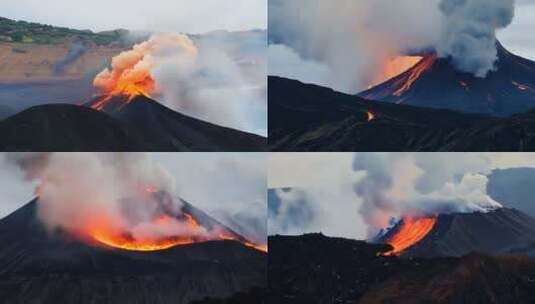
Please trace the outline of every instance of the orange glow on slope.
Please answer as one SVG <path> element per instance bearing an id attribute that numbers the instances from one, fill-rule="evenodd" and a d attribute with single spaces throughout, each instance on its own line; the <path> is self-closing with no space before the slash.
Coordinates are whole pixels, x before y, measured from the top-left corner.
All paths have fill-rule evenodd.
<path id="1" fill-rule="evenodd" d="M 135 238 L 129 234 L 122 232 L 107 225 L 101 225 L 91 229 L 89 233 L 92 238 L 97 241 L 108 246 L 120 249 L 134 251 L 153 251 L 162 250 L 181 245 L 185 245 L 203 241 L 192 236 L 177 236 L 157 238 Z M 154 220 L 152 224 L 163 229 L 172 225 L 178 224 L 178 220 L 166 215 L 162 215 Z M 193 231 L 202 229 L 198 222 L 189 214 L 184 214 L 184 221 L 180 221 L 181 225 L 186 225 L 188 230 Z"/>
<path id="2" fill-rule="evenodd" d="M 385 63 L 383 68 L 377 76 L 373 79 L 371 85 L 370 83 L 370 88 L 374 86 L 382 83 L 401 74 L 417 64 L 424 57 L 418 56 L 398 56 L 389 60 Z"/>
<path id="3" fill-rule="evenodd" d="M 219 236 L 220 239 L 227 240 L 237 241 L 248 247 L 253 248 L 260 251 L 268 253 L 268 245 L 266 244 L 255 244 L 251 242 L 242 240 L 240 240 L 237 238 L 229 234 L 224 233 L 220 233 Z"/>
<path id="4" fill-rule="evenodd" d="M 431 232 L 435 225 L 437 220 L 437 216 L 429 217 L 416 218 L 408 216 L 403 218 L 398 227 L 397 226 L 398 231 L 386 241 L 395 249 L 385 254 L 388 255 L 393 255 L 397 256 L 410 247 L 422 240 Z"/>
<path id="5" fill-rule="evenodd" d="M 368 119 L 367 117 L 368 122 L 369 122 L 373 121 L 376 117 L 374 113 L 370 111 L 368 111 L 367 113 Z"/>
<path id="6" fill-rule="evenodd" d="M 410 89 L 416 80 L 427 70 L 432 66 L 436 59 L 435 55 L 429 56 L 423 58 L 411 71 L 411 72 L 402 84 L 400 88 L 395 91 L 393 95 L 397 96 L 401 96 L 405 92 Z"/>

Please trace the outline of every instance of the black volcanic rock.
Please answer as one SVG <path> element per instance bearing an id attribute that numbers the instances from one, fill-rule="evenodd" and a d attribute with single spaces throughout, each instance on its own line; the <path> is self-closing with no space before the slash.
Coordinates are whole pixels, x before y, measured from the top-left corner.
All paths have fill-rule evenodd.
<path id="1" fill-rule="evenodd" d="M 192 118 L 173 111 L 145 97 L 139 96 L 126 105 L 107 108 L 102 112 L 83 106 L 60 104 L 36 106 L 0 121 L 0 151 L 141 151 L 158 151 L 233 152 L 265 151 L 266 147 L 266 139 L 259 136 L 215 125 Z"/>
<path id="2" fill-rule="evenodd" d="M 478 151 L 535 151 L 535 111 L 504 118 L 500 118 L 476 114 L 470 114 L 372 101 L 336 92 L 331 89 L 305 84 L 292 80 L 269 76 L 269 146 L 272 151 L 366 151 L 456 151 L 461 152 Z M 367 112 L 372 112 L 376 118 L 369 122 Z"/>
<path id="3" fill-rule="evenodd" d="M 534 255 L 535 251 L 535 219 L 517 210 L 505 208 L 501 208 L 485 213 L 480 212 L 444 214 L 439 215 L 435 225 L 431 232 L 422 240 L 402 253 L 403 257 L 449 257 L 454 256 L 458 257 L 466 255 L 472 252 L 482 252 L 488 254 L 504 254 L 509 253 Z M 381 238 L 384 241 L 388 240 L 392 233 L 396 233 L 396 226 Z"/>
<path id="4" fill-rule="evenodd" d="M 117 119 L 138 128 L 138 132 L 149 138 L 156 138 L 161 141 L 172 150 L 183 151 L 224 151 L 228 152 L 237 151 L 265 151 L 267 140 L 260 136 L 216 125 L 193 118 L 174 111 L 143 95 L 139 95 L 130 101 L 126 101 L 124 96 L 114 96 L 102 110 Z M 99 101 L 102 97 L 94 100 L 86 105 L 90 106 Z"/>
<path id="5" fill-rule="evenodd" d="M 73 105 L 59 104 L 36 106 L 10 117 L 0 122 L 0 150 L 5 151 L 106 151 L 153 150 L 150 148 L 159 145 L 152 140 L 139 135 L 135 129 L 103 113 L 87 108 Z"/>
<path id="6" fill-rule="evenodd" d="M 428 55 L 412 68 L 398 76 L 359 94 L 360 97 L 375 100 L 415 106 L 455 110 L 463 112 L 483 113 L 499 116 L 508 116 L 515 113 L 521 113 L 535 107 L 535 62 L 513 55 L 498 42 L 497 47 L 498 58 L 495 71 L 491 71 L 485 78 L 476 77 L 472 74 L 457 71 L 449 58 L 439 59 L 432 55 Z"/>
<path id="7" fill-rule="evenodd" d="M 47 232 L 36 216 L 38 200 L 34 201 L 0 221 L 0 298 L 3 303 L 35 303 L 39 304 L 66 303 L 188 303 L 208 297 L 219 298 L 229 297 L 236 293 L 245 292 L 253 288 L 266 286 L 266 254 L 233 241 L 217 241 L 174 247 L 166 250 L 151 252 L 136 252 L 89 245 L 73 239 L 58 231 L 51 233 Z"/>
<path id="8" fill-rule="evenodd" d="M 529 258 L 515 257 L 493 257 L 476 253 L 460 258 L 408 259 L 381 255 L 388 247 L 353 240 L 326 237 L 322 235 L 315 234 L 300 236 L 273 236 L 269 238 L 270 253 L 268 259 L 269 303 L 279 304 L 386 303 L 449 303 L 498 303 L 533 303 L 535 299 L 535 261 Z"/>

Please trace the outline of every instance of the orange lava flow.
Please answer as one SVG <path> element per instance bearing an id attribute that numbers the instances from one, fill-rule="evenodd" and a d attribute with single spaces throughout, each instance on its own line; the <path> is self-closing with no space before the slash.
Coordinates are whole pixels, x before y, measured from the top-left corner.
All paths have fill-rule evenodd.
<path id="1" fill-rule="evenodd" d="M 108 246 L 125 250 L 134 251 L 155 251 L 162 250 L 181 245 L 185 245 L 195 243 L 195 241 L 190 238 L 172 238 L 157 240 L 145 240 L 143 241 L 135 240 L 129 237 L 118 235 L 113 235 L 103 232 L 95 232 L 92 236 L 95 240 L 99 242 Z"/>
<path id="2" fill-rule="evenodd" d="M 376 116 L 375 115 L 373 112 L 368 111 L 367 114 L 368 118 L 367 119 L 368 122 L 370 122 L 374 120 Z"/>
<path id="3" fill-rule="evenodd" d="M 90 236 L 95 240 L 110 247 L 133 251 L 153 251 L 162 250 L 181 245 L 191 244 L 200 241 L 191 236 L 179 236 L 165 237 L 157 239 L 137 239 L 128 234 L 117 232 L 116 229 L 110 229 L 110 227 L 104 226 L 91 229 Z M 188 226 L 193 231 L 201 228 L 200 224 L 189 214 L 184 214 L 184 220 L 183 224 Z M 162 215 L 153 221 L 154 224 L 164 227 L 166 225 L 170 225 L 177 220 L 166 215 Z"/>
<path id="4" fill-rule="evenodd" d="M 237 238 L 231 235 L 224 233 L 220 233 L 218 238 L 225 240 L 229 240 L 241 242 L 243 245 L 266 253 L 268 252 L 268 245 L 266 244 L 257 244 L 244 240 L 237 239 Z"/>
<path id="5" fill-rule="evenodd" d="M 416 218 L 408 216 L 403 218 L 397 232 L 386 242 L 394 248 L 392 251 L 386 253 L 385 255 L 392 255 L 397 256 L 410 247 L 421 241 L 423 239 L 431 232 L 435 225 L 437 220 L 437 216 L 429 217 Z"/>
<path id="6" fill-rule="evenodd" d="M 410 89 L 416 80 L 418 80 L 421 75 L 432 66 L 436 59 L 436 56 L 427 56 L 422 59 L 411 71 L 407 78 L 401 86 L 392 94 L 396 96 L 401 96 L 405 92 Z"/>
<path id="7" fill-rule="evenodd" d="M 374 86 L 382 83 L 401 74 L 417 64 L 424 57 L 418 56 L 397 56 L 387 61 L 384 65 L 382 70 L 373 80 L 370 86 L 370 88 Z"/>
<path id="8" fill-rule="evenodd" d="M 105 93 L 104 97 L 97 102 L 92 105 L 92 109 L 101 110 L 111 101 L 114 96 L 127 96 L 126 103 L 130 102 L 137 96 L 143 95 L 149 97 L 155 89 L 155 82 L 149 74 L 147 77 L 140 81 L 134 82 L 130 82 L 127 80 L 119 80 L 116 86 L 111 90 Z"/>

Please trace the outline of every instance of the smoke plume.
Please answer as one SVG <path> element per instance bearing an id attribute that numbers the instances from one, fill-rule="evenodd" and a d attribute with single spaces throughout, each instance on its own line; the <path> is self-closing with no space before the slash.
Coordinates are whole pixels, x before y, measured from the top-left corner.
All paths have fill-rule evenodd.
<path id="1" fill-rule="evenodd" d="M 296 65 L 295 54 L 274 46 L 283 45 L 292 49 L 300 56 L 302 68 L 311 67 L 318 71 L 317 65 L 322 64 L 329 70 L 317 78 L 326 79 L 322 84 L 347 93 L 356 93 L 366 88 L 382 75 L 387 68 L 389 61 L 398 56 L 422 52 L 434 51 L 441 57 L 450 57 L 454 65 L 461 71 L 471 73 L 478 77 L 484 77 L 489 71 L 493 70 L 496 59 L 496 31 L 507 26 L 511 22 L 514 12 L 514 0 L 402 0 L 398 1 L 378 0 L 365 0 L 357 1 L 347 0 L 333 1 L 311 0 L 269 0 L 269 26 L 270 60 L 275 63 L 292 61 Z M 287 76 L 284 67 L 272 67 L 273 71 L 280 76 Z M 308 79 L 309 72 L 303 71 L 299 78 Z"/>
<path id="2" fill-rule="evenodd" d="M 51 231 L 62 229 L 82 238 L 88 238 L 103 231 L 114 234 L 127 234 L 140 241 L 158 240 L 179 236 L 187 236 L 203 240 L 220 239 L 223 227 L 215 227 L 207 228 L 187 220 L 188 216 L 183 210 L 184 203 L 177 193 L 190 193 L 176 188 L 190 188 L 205 189 L 198 179 L 187 184 L 182 181 L 177 182 L 177 176 L 173 176 L 157 161 L 150 154 L 134 153 L 34 153 L 30 154 L 10 153 L 5 156 L 5 161 L 23 171 L 25 179 L 36 184 L 36 194 L 39 198 L 38 209 L 38 216 Z M 265 236 L 255 234 L 258 227 L 252 226 L 251 221 L 240 221 L 246 213 L 245 207 L 233 203 L 234 209 L 219 213 L 219 218 L 223 223 L 231 218 L 235 220 L 231 225 L 241 227 L 245 235 L 258 244 L 265 244 Z M 242 217 L 232 217 L 241 211 Z M 212 211 L 221 206 L 214 206 L 212 201 Z M 197 163 L 198 167 L 203 168 L 202 164 Z"/>
<path id="3" fill-rule="evenodd" d="M 512 21 L 514 16 L 514 0 L 442 0 L 440 3 L 440 9 L 445 19 L 445 24 L 441 41 L 437 48 L 439 56 L 444 57 L 451 57 L 454 63 L 459 70 L 470 73 L 483 78 L 491 71 L 495 69 L 495 63 L 497 59 L 496 38 L 496 30 L 507 27 Z"/>
<path id="4" fill-rule="evenodd" d="M 111 68 L 103 71 L 95 78 L 94 84 L 99 94 L 106 95 L 115 95 L 123 93 L 130 95 L 142 94 L 152 96 L 170 108 L 194 117 L 217 124 L 263 135 L 267 133 L 265 89 L 265 75 L 261 83 L 250 73 L 265 73 L 265 65 L 248 57 L 256 55 L 242 54 L 240 47 L 253 49 L 252 53 L 257 52 L 256 47 L 248 47 L 249 40 L 261 41 L 263 34 L 254 32 L 249 38 L 245 34 L 223 33 L 215 33 L 191 38 L 182 34 L 163 33 L 154 35 L 147 41 L 141 43 L 113 58 Z"/>
<path id="5" fill-rule="evenodd" d="M 488 180 L 486 176 L 491 170 L 491 165 L 489 160 L 479 156 L 467 154 L 463 157 L 453 159 L 451 154 L 402 154 L 360 153 L 355 155 L 353 169 L 357 172 L 365 172 L 364 178 L 355 183 L 355 191 L 362 200 L 359 211 L 368 226 L 368 236 L 372 236 L 382 229 L 386 228 L 390 225 L 392 218 L 399 218 L 406 215 L 421 216 L 457 212 L 485 212 L 502 206 L 487 194 L 486 187 Z"/>
<path id="6" fill-rule="evenodd" d="M 444 213 L 469 212 L 479 211 L 485 212 L 501 206 L 487 194 L 487 176 L 496 166 L 496 155 L 463 153 L 464 154 L 446 153 L 305 153 L 271 155 L 269 179 L 270 187 L 276 190 L 268 194 L 269 234 L 298 234 L 316 232 L 321 232 L 331 235 L 359 239 L 374 237 L 383 229 L 387 228 L 404 216 L 426 216 Z M 523 159 L 514 165 L 523 166 L 532 162 Z M 503 159 L 512 159 L 518 156 L 503 155 Z"/>
<path id="7" fill-rule="evenodd" d="M 71 46 L 71 47 L 65 57 L 54 65 L 53 69 L 54 75 L 59 76 L 63 75 L 67 67 L 75 62 L 82 56 L 86 53 L 87 49 L 83 42 L 78 41 L 74 41 Z"/>

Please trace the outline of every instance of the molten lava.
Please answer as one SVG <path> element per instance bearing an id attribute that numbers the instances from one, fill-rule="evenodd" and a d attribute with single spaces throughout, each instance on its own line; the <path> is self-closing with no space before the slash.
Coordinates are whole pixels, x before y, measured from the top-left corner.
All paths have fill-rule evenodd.
<path id="1" fill-rule="evenodd" d="M 386 253 L 385 255 L 393 255 L 398 256 L 404 251 L 422 240 L 431 232 L 435 225 L 437 220 L 437 216 L 427 217 L 419 217 L 419 218 L 408 216 L 403 218 L 399 225 L 396 228 L 395 234 L 391 236 L 387 241 L 394 249 L 391 251 Z"/>
<path id="2" fill-rule="evenodd" d="M 416 80 L 418 80 L 421 75 L 430 68 L 431 68 L 433 64 L 437 59 L 436 54 L 432 56 L 427 56 L 422 59 L 415 67 L 410 70 L 410 74 L 404 79 L 400 87 L 395 91 L 393 95 L 397 96 L 401 96 L 405 92 L 410 89 Z"/>
<path id="3" fill-rule="evenodd" d="M 190 214 L 184 214 L 184 219 L 180 221 L 180 225 L 185 225 L 184 230 L 190 231 L 190 235 L 176 236 L 155 238 L 157 237 L 134 237 L 130 234 L 104 225 L 90 229 L 89 232 L 91 238 L 98 242 L 108 246 L 125 250 L 138 251 L 154 251 L 167 249 L 175 246 L 191 244 L 207 239 L 196 236 L 193 232 L 203 230 L 201 226 Z M 177 219 L 171 217 L 166 215 L 162 215 L 154 220 L 152 224 L 163 230 L 179 223 Z"/>
<path id="4" fill-rule="evenodd" d="M 383 68 L 381 72 L 375 77 L 370 85 L 370 88 L 374 86 L 382 83 L 401 74 L 417 64 L 424 57 L 416 56 L 398 56 L 389 60 L 385 63 Z"/>
<path id="5" fill-rule="evenodd" d="M 370 111 L 368 111 L 367 114 L 367 121 L 369 122 L 373 121 L 376 117 L 374 113 Z"/>
<path id="6" fill-rule="evenodd" d="M 106 68 L 95 77 L 93 83 L 99 95 L 104 96 L 91 107 L 101 110 L 112 100 L 113 96 L 126 96 L 126 103 L 130 102 L 137 96 L 142 95 L 150 97 L 158 90 L 155 78 L 152 73 L 154 69 L 164 64 L 168 65 L 173 56 L 179 56 L 179 60 L 175 58 L 174 62 L 187 63 L 194 62 L 198 54 L 198 49 L 190 38 L 185 35 L 169 33 L 163 33 L 154 35 L 147 41 L 134 45 L 132 49 L 121 53 L 112 59 L 111 69 Z M 187 69 L 187 64 L 184 64 L 180 66 Z"/>

